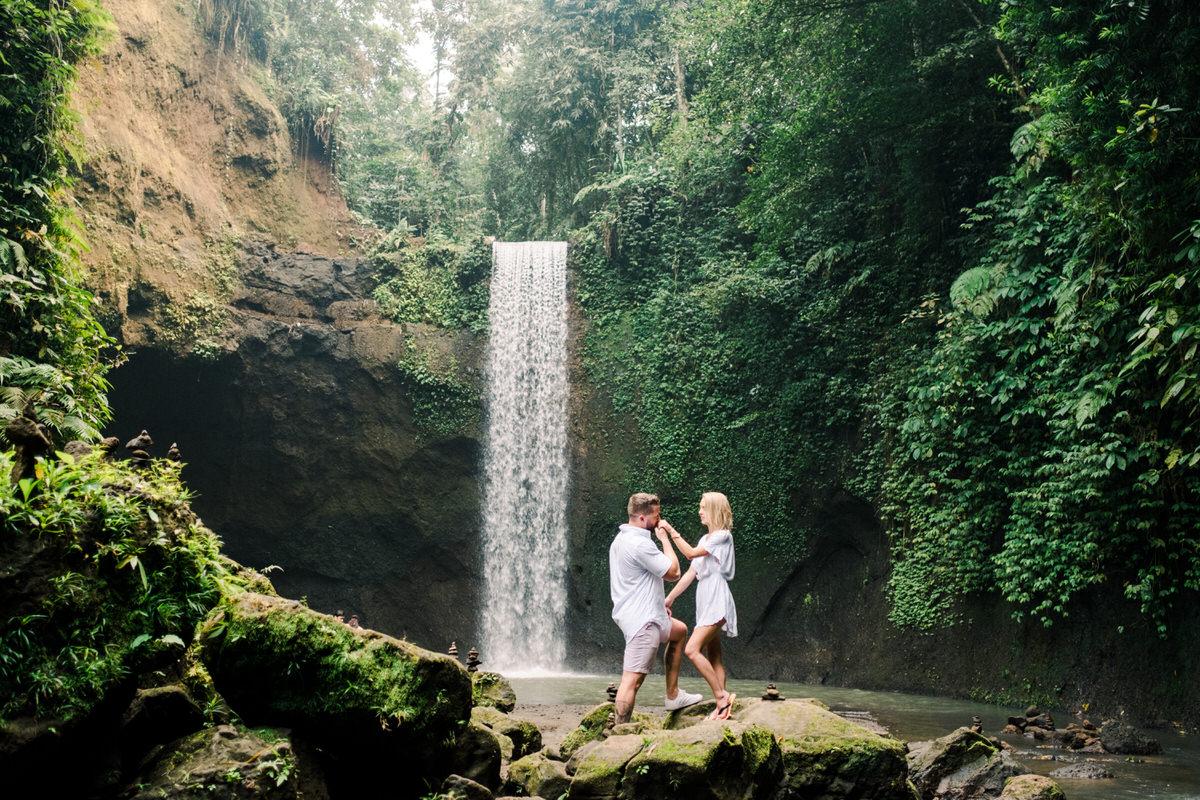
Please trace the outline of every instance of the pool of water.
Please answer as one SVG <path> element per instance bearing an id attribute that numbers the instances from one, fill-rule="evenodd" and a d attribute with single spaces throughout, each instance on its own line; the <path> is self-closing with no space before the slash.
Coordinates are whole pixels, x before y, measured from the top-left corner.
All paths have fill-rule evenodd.
<path id="1" fill-rule="evenodd" d="M 985 735 L 997 735 L 1015 748 L 1017 757 L 1030 771 L 1043 775 L 1074 762 L 1090 758 L 1100 760 L 1115 779 L 1089 780 L 1055 778 L 1069 800 L 1132 800 L 1137 797 L 1158 800 L 1200 800 L 1200 734 L 1185 735 L 1174 729 L 1145 731 L 1164 745 L 1162 755 L 1133 757 L 1093 754 L 1075 754 L 1057 749 L 1044 749 L 1022 736 L 1000 734 L 1008 717 L 1022 714 L 1025 708 L 1012 708 L 925 696 L 785 683 L 776 684 L 784 697 L 811 697 L 820 700 L 832 710 L 849 716 L 868 715 L 901 741 L 922 741 L 942 736 L 959 727 L 969 726 L 976 715 L 981 718 Z M 607 685 L 619 680 L 619 675 L 540 675 L 510 676 L 519 707 L 558 704 L 596 705 L 607 701 Z M 651 674 L 638 695 L 638 709 L 662 714 L 663 676 Z M 762 696 L 766 681 L 729 681 L 728 688 L 745 699 Z M 709 687 L 699 678 L 682 677 L 679 684 L 684 689 L 709 696 Z M 1051 712 L 1057 724 L 1063 728 L 1073 719 L 1066 712 Z"/>

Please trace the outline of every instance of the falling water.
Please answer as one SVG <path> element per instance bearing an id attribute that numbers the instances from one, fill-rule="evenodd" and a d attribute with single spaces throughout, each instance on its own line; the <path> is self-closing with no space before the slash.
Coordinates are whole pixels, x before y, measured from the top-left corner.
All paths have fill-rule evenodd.
<path id="1" fill-rule="evenodd" d="M 487 669 L 514 672 L 563 669 L 565 653 L 563 636 L 566 595 L 565 505 L 568 481 L 567 458 L 566 268 L 567 244 L 563 242 L 494 243 L 489 317 L 488 380 L 488 415 L 484 457 L 483 548 L 485 581 L 482 654 Z"/>

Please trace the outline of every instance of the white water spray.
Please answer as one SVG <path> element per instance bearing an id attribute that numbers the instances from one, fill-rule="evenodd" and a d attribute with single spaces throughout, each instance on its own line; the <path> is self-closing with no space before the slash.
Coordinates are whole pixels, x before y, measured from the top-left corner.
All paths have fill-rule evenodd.
<path id="1" fill-rule="evenodd" d="M 567 243 L 563 242 L 494 243 L 489 316 L 487 427 L 485 439 L 482 542 L 485 583 L 482 623 L 484 669 L 512 672 L 563 670 L 565 656 L 566 570 L 567 435 L 566 282 Z"/>

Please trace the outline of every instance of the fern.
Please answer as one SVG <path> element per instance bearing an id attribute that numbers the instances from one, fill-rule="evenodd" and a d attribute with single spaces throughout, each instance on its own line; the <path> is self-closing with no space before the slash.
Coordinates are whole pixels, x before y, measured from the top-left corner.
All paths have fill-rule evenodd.
<path id="1" fill-rule="evenodd" d="M 950 290 L 950 299 L 956 309 L 966 311 L 978 316 L 984 316 L 994 310 L 996 303 L 992 290 L 993 286 L 992 268 L 987 267 L 975 267 L 961 274 L 953 283 Z"/>

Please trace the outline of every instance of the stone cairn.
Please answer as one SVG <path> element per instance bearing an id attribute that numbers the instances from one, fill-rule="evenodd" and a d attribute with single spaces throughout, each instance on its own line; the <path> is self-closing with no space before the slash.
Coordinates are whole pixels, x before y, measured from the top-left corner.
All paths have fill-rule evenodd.
<path id="1" fill-rule="evenodd" d="M 457 661 L 459 655 L 457 647 L 455 641 L 452 641 L 449 648 L 448 653 L 453 658 Z"/>
<path id="2" fill-rule="evenodd" d="M 606 690 L 609 704 L 614 704 L 614 709 L 609 712 L 604 728 L 601 735 L 606 738 L 610 735 L 616 723 L 615 710 L 615 704 L 618 691 L 618 686 L 614 683 L 610 683 Z"/>
<path id="3" fill-rule="evenodd" d="M 153 440 L 147 430 L 143 429 L 139 435 L 125 444 L 125 449 L 130 450 L 130 465 L 136 468 L 146 468 L 150 463 L 151 458 L 146 449 L 154 444 Z"/>
<path id="4" fill-rule="evenodd" d="M 786 699 L 781 694 L 774 683 L 768 683 L 765 693 L 762 695 L 762 699 L 769 701 L 781 701 Z"/>
<path id="5" fill-rule="evenodd" d="M 1020 734 L 1027 738 L 1082 752 L 1104 752 L 1099 739 L 1100 730 L 1089 721 L 1085 720 L 1082 724 L 1072 722 L 1066 730 L 1057 730 L 1051 714 L 1040 710 L 1035 706 L 1029 706 L 1023 716 L 1010 716 L 1002 732 L 1010 734 Z"/>
<path id="6" fill-rule="evenodd" d="M 478 672 L 479 665 L 482 663 L 479 658 L 479 653 L 473 646 L 468 653 L 467 662 L 467 668 L 469 673 L 474 673 Z"/>

